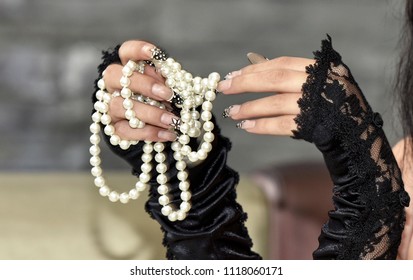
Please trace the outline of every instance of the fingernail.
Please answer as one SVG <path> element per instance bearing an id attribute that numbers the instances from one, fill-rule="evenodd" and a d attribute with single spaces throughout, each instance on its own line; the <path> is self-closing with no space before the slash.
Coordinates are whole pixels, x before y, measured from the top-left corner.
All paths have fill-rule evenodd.
<path id="1" fill-rule="evenodd" d="M 224 91 L 229 89 L 231 86 L 232 81 L 230 78 L 229 80 L 225 80 L 220 82 L 218 85 L 217 90 L 221 92 L 225 92 Z"/>
<path id="2" fill-rule="evenodd" d="M 179 118 L 175 116 L 175 115 L 167 113 L 163 113 L 161 116 L 161 123 L 165 125 L 169 126 L 174 123 L 174 119 L 178 119 Z"/>
<path id="3" fill-rule="evenodd" d="M 229 80 L 237 76 L 241 75 L 241 70 L 236 70 L 238 71 L 234 71 L 227 74 L 224 78 L 225 80 Z"/>
<path id="4" fill-rule="evenodd" d="M 236 124 L 236 127 L 242 129 L 249 129 L 254 128 L 256 123 L 255 120 L 244 120 Z"/>
<path id="5" fill-rule="evenodd" d="M 152 58 L 152 54 L 153 50 L 157 47 L 151 44 L 145 44 L 142 48 L 142 52 L 146 55 L 147 55 L 148 58 Z"/>
<path id="6" fill-rule="evenodd" d="M 238 113 L 240 109 L 240 105 L 232 105 L 228 107 L 229 108 L 224 109 L 223 115 L 222 113 L 223 118 L 227 118 L 237 114 Z"/>
<path id="7" fill-rule="evenodd" d="M 158 84 L 154 84 L 152 87 L 152 93 L 158 97 L 164 100 L 170 100 L 173 94 L 171 90 L 172 89 L 170 89 L 163 85 Z"/>
<path id="8" fill-rule="evenodd" d="M 264 62 L 270 60 L 263 55 L 256 53 L 251 52 L 247 54 L 247 57 L 251 64 L 256 64 Z"/>
<path id="9" fill-rule="evenodd" d="M 169 131 L 163 130 L 162 130 L 158 132 L 158 136 L 161 140 L 162 139 L 169 141 L 175 141 L 175 140 L 177 137 L 178 136 L 174 133 Z"/>

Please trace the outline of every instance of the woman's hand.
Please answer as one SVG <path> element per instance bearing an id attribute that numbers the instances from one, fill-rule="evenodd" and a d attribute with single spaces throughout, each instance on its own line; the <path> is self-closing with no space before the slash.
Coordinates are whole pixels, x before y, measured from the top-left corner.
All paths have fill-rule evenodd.
<path id="1" fill-rule="evenodd" d="M 268 97 L 264 97 L 237 105 L 231 106 L 225 110 L 224 115 L 238 121 L 240 121 L 237 126 L 251 133 L 259 134 L 282 135 L 293 136 L 292 130 L 296 130 L 297 126 L 294 120 L 300 111 L 297 101 L 302 97 L 302 85 L 306 82 L 307 74 L 305 71 L 305 67 L 316 62 L 311 59 L 291 57 L 280 57 L 257 64 L 250 65 L 240 70 L 232 72 L 226 77 L 226 80 L 219 83 L 218 90 L 225 94 L 238 94 L 246 92 L 274 92 L 275 94 Z"/>
<path id="2" fill-rule="evenodd" d="M 173 118 L 178 119 L 176 116 L 164 109 L 149 105 L 133 100 L 134 105 L 133 107 L 137 118 L 147 124 L 142 128 L 131 128 L 125 116 L 125 110 L 122 105 L 123 101 L 122 97 L 113 97 L 109 105 L 109 113 L 117 135 L 126 140 L 135 140 L 158 141 L 162 142 L 175 140 L 176 134 L 170 130 Z M 142 41 L 127 41 L 120 46 L 119 55 L 122 65 L 118 64 L 110 64 L 103 73 L 103 77 L 108 93 L 120 92 L 122 88 L 120 84 L 120 80 L 122 76 L 122 67 L 130 60 L 136 61 L 143 60 L 148 60 L 152 58 L 152 49 L 156 47 L 150 43 Z M 170 99 L 173 93 L 169 88 L 165 86 L 163 77 L 152 67 L 146 66 L 143 74 L 134 72 L 130 78 L 131 82 L 129 87 L 131 91 L 161 102 L 165 101 Z"/>

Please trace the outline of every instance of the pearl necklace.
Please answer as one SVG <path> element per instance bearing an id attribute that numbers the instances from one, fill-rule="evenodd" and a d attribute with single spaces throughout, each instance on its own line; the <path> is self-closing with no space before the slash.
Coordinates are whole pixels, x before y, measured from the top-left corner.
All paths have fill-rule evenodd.
<path id="1" fill-rule="evenodd" d="M 162 50 L 155 48 L 152 52 L 152 59 L 148 61 L 130 61 L 123 67 L 120 82 L 122 88 L 121 92 L 108 93 L 102 77 L 97 84 L 99 90 L 95 93 L 97 100 L 94 105 L 96 111 L 92 116 L 92 123 L 90 127 L 91 136 L 90 141 L 92 145 L 89 150 L 90 154 L 91 174 L 95 177 L 94 182 L 95 186 L 99 188 L 99 193 L 113 202 L 127 203 L 131 200 L 136 200 L 141 192 L 148 188 L 152 175 L 153 159 L 156 163 L 157 180 L 158 185 L 157 190 L 159 194 L 158 202 L 162 206 L 161 213 L 171 221 L 181 221 L 185 219 L 191 208 L 191 198 L 190 185 L 188 178 L 187 164 L 197 163 L 206 159 L 212 148 L 212 143 L 215 137 L 212 132 L 214 128 L 211 111 L 213 107 L 212 102 L 216 97 L 216 89 L 221 76 L 215 72 L 210 74 L 207 78 L 193 77 L 192 74 L 182 69 L 181 65 L 172 58 L 168 58 Z M 169 194 L 166 158 L 164 143 L 145 141 L 143 148 L 141 171 L 139 179 L 133 188 L 128 192 L 119 193 L 110 189 L 106 183 L 101 166 L 100 149 L 99 144 L 101 139 L 99 134 L 102 126 L 105 134 L 110 137 L 111 145 L 118 146 L 125 151 L 140 141 L 131 141 L 122 139 L 117 135 L 108 112 L 111 99 L 120 95 L 124 100 L 125 117 L 129 122 L 130 127 L 137 129 L 143 128 L 146 124 L 138 119 L 133 108 L 133 100 L 165 109 L 165 105 L 150 98 L 135 94 L 129 89 L 130 78 L 135 71 L 144 74 L 144 69 L 147 64 L 155 67 L 166 80 L 165 85 L 171 88 L 174 94 L 170 101 L 180 109 L 180 120 L 173 123 L 172 125 L 179 135 L 171 145 L 179 184 L 181 202 L 178 209 L 171 203 L 173 199 Z M 191 138 L 197 138 L 200 143 L 198 149 L 194 152 L 189 144 Z M 202 108 L 201 113 L 197 111 L 198 106 Z M 155 156 L 151 155 L 155 152 Z"/>

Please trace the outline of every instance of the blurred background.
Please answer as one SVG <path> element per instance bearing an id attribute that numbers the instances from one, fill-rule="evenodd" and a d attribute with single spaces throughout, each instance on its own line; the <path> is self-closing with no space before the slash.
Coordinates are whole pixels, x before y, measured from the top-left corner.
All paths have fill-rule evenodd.
<path id="1" fill-rule="evenodd" d="M 386 123 L 385 130 L 393 145 L 401 136 L 392 87 L 398 52 L 397 46 L 402 25 L 404 1 L 338 0 L 323 1 L 241 0 L 172 0 L 168 1 L 152 0 L 0 0 L 0 259 L 162 258 L 164 254 L 160 245 L 160 233 L 157 225 L 143 218 L 143 200 L 133 205 L 114 207 L 98 196 L 87 173 L 89 169 L 89 128 L 93 85 L 102 50 L 116 45 L 128 39 L 141 38 L 162 46 L 190 72 L 203 76 L 215 70 L 223 75 L 247 65 L 246 52 L 255 51 L 271 58 L 284 55 L 310 57 L 328 33 L 333 37 L 333 46 L 340 52 L 374 109 L 381 112 Z M 275 165 L 307 160 L 321 161 L 321 156 L 311 144 L 280 137 L 254 136 L 237 129 L 233 121 L 217 118 L 223 134 L 234 140 L 228 163 L 245 178 L 240 187 L 240 199 L 252 215 L 261 215 L 258 224 L 249 226 L 259 250 L 266 257 L 266 206 L 262 191 L 250 187 L 247 176 L 257 170 Z M 105 151 L 104 166 L 113 173 L 113 183 L 133 184 L 128 165 Z M 256 98 L 257 94 L 252 93 L 244 96 L 218 97 L 213 111 L 218 115 L 229 105 Z"/>

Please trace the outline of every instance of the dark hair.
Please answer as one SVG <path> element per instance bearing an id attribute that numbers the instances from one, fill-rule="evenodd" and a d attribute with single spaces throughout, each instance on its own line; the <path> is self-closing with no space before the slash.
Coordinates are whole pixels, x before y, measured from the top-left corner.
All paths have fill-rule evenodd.
<path id="1" fill-rule="evenodd" d="M 410 139 L 405 145 L 405 155 L 412 150 L 413 145 L 413 0 L 406 0 L 405 20 L 400 43 L 402 47 L 398 67 L 398 71 L 396 77 L 396 93 L 397 91 L 400 107 L 401 124 L 403 131 L 405 137 L 410 137 Z M 406 144 L 410 144 L 407 147 Z"/>

